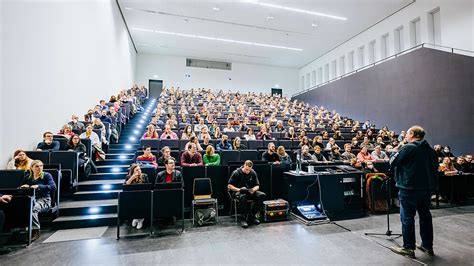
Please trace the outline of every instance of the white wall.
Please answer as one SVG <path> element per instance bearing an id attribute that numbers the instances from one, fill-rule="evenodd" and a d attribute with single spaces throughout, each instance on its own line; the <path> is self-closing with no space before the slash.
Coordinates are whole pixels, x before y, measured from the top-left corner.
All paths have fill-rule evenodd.
<path id="1" fill-rule="evenodd" d="M 1 21 L 2 63 L 1 129 L 0 168 L 4 166 L 15 149 L 20 148 L 30 150 L 36 147 L 36 143 L 40 141 L 44 131 L 58 132 L 62 125 L 68 121 L 73 113 L 82 115 L 101 99 L 107 99 L 121 89 L 128 88 L 134 83 L 134 76 L 136 55 L 115 1 L 111 0 L 81 1 L 58 0 L 44 1 L 2 1 Z"/>
<path id="2" fill-rule="evenodd" d="M 403 25 L 403 39 L 404 49 L 411 48 L 410 21 L 420 17 L 421 43 L 431 43 L 428 32 L 428 14 L 436 8 L 440 8 L 441 45 L 449 47 L 474 51 L 474 4 L 472 0 L 418 0 L 409 6 L 384 20 L 336 48 L 332 51 L 301 68 L 299 72 L 299 77 L 306 76 L 306 74 L 342 56 L 347 56 L 351 51 L 355 51 L 354 58 L 355 69 L 360 68 L 358 57 L 359 57 L 359 47 L 365 46 L 364 61 L 367 66 L 368 62 L 368 48 L 371 41 L 376 40 L 375 49 L 375 61 L 381 60 L 381 37 L 385 34 L 389 33 L 388 42 L 388 56 L 395 54 L 394 39 L 394 30 Z M 300 91 L 309 88 L 299 86 Z M 345 70 L 349 69 L 347 59 Z"/>
<path id="3" fill-rule="evenodd" d="M 228 89 L 244 91 L 250 91 L 270 93 L 272 88 L 276 85 L 283 89 L 283 94 L 290 95 L 296 92 L 298 85 L 298 69 L 294 68 L 286 68 L 247 64 L 232 62 L 232 70 L 219 70 L 190 67 L 186 67 L 186 57 L 170 56 L 151 54 L 144 54 L 138 53 L 137 60 L 136 76 L 138 84 L 148 84 L 148 79 L 158 79 L 163 80 L 165 86 L 179 86 L 185 89 L 203 87 L 215 89 Z M 190 74 L 190 77 L 185 76 Z"/>

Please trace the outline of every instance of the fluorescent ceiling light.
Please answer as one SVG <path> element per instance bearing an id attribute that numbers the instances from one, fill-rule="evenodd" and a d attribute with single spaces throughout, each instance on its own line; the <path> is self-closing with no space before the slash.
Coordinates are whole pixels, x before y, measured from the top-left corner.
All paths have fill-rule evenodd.
<path id="1" fill-rule="evenodd" d="M 312 15 L 330 18 L 340 20 L 347 20 L 347 18 L 328 14 L 317 12 L 300 9 L 291 7 L 283 6 L 274 4 L 259 2 L 254 0 L 244 1 L 247 3 L 263 6 L 273 8 L 285 10 L 290 11 Z"/>
<path id="2" fill-rule="evenodd" d="M 231 39 L 217 38 L 213 37 L 190 34 L 181 33 L 164 31 L 144 29 L 142 28 L 132 28 L 132 30 L 139 31 L 149 32 L 153 32 L 158 34 L 173 35 L 182 37 L 195 38 L 209 40 L 225 42 L 232 43 L 249 45 L 265 47 L 272 48 L 283 49 L 295 51 L 303 51 L 303 49 L 276 45 L 272 45 L 268 44 L 252 42 L 235 40 Z"/>
<path id="3" fill-rule="evenodd" d="M 214 6 L 212 9 L 215 11 L 219 11 L 221 9 L 217 6 Z"/>

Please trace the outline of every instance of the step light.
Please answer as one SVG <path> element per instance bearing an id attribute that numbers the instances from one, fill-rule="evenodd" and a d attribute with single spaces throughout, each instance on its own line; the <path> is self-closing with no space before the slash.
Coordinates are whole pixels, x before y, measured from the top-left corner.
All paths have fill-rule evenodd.
<path id="1" fill-rule="evenodd" d="M 140 131 L 138 130 L 134 130 L 133 133 L 137 135 L 138 134 L 140 134 Z"/>
<path id="2" fill-rule="evenodd" d="M 114 167 L 110 169 L 112 170 L 111 171 L 115 173 L 120 172 L 121 169 L 118 167 Z"/>
<path id="3" fill-rule="evenodd" d="M 125 147 L 127 150 L 131 150 L 132 149 L 132 145 L 128 144 L 126 144 Z"/>
<path id="4" fill-rule="evenodd" d="M 128 159 L 127 158 L 127 156 L 125 155 L 121 155 L 117 158 L 124 160 Z"/>
<path id="5" fill-rule="evenodd" d="M 105 184 L 101 186 L 101 189 L 104 190 L 111 190 L 112 189 L 112 185 L 108 184 Z"/>
<path id="6" fill-rule="evenodd" d="M 135 142 L 136 141 L 136 137 L 132 136 L 133 137 L 129 137 L 129 140 Z"/>
<path id="7" fill-rule="evenodd" d="M 88 211 L 89 213 L 90 214 L 96 214 L 100 212 L 100 208 L 98 207 L 91 207 L 91 209 L 90 207 Z"/>

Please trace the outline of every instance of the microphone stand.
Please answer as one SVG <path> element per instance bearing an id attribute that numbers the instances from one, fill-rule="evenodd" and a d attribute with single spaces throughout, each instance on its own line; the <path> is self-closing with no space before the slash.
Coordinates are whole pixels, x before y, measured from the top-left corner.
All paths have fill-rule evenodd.
<path id="1" fill-rule="evenodd" d="M 386 214 L 387 224 L 387 231 L 384 233 L 365 233 L 365 235 L 370 236 L 378 236 L 382 235 L 387 236 L 395 236 L 399 237 L 403 235 L 398 233 L 393 233 L 390 229 L 390 218 L 389 218 L 391 206 L 391 191 L 390 182 L 391 178 L 387 176 L 387 178 L 385 182 L 386 186 L 387 196 L 386 201 L 387 199 L 387 210 Z"/>

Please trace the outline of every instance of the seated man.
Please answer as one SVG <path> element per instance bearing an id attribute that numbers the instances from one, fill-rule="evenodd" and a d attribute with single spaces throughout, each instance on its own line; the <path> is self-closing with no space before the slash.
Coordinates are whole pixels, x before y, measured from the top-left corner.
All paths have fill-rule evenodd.
<path id="1" fill-rule="evenodd" d="M 228 150 L 232 150 L 232 146 L 230 142 L 228 140 L 228 136 L 226 135 L 222 135 L 221 140 L 218 144 L 217 142 L 216 149 L 217 151 Z"/>
<path id="2" fill-rule="evenodd" d="M 181 172 L 177 170 L 175 170 L 175 159 L 171 157 L 167 159 L 166 159 L 164 163 L 165 165 L 165 170 L 162 171 L 157 174 L 156 178 L 155 183 L 161 183 L 182 182 L 182 179 L 183 180 Z"/>
<path id="3" fill-rule="evenodd" d="M 265 161 L 270 162 L 268 163 L 279 164 L 280 162 L 280 158 L 276 152 L 276 148 L 274 143 L 272 142 L 271 141 L 268 145 L 268 150 L 263 153 L 262 156 L 262 160 Z"/>
<path id="4" fill-rule="evenodd" d="M 188 146 L 188 150 L 183 152 L 181 156 L 181 166 L 201 166 L 205 165 L 203 163 L 201 153 L 197 152 L 197 148 L 195 143 L 190 143 Z"/>
<path id="5" fill-rule="evenodd" d="M 205 122 L 204 118 L 202 118 L 200 117 L 198 121 L 199 121 L 194 127 L 194 132 L 199 133 L 201 132 L 203 127 L 209 127 L 203 122 Z"/>
<path id="6" fill-rule="evenodd" d="M 256 216 L 262 209 L 264 200 L 266 196 L 265 193 L 259 191 L 259 181 L 256 172 L 252 169 L 253 165 L 252 161 L 247 160 L 242 167 L 235 170 L 231 175 L 228 182 L 228 189 L 234 199 L 238 199 L 238 208 L 241 215 L 241 225 L 243 228 L 247 228 L 249 222 L 258 225 L 260 222 Z M 251 209 L 247 200 L 253 200 L 255 201 Z"/>
<path id="7" fill-rule="evenodd" d="M 72 115 L 71 120 L 71 121 L 67 123 L 72 127 L 73 130 L 77 130 L 84 131 L 85 129 L 85 125 L 81 122 L 79 122 L 79 117 L 76 115 Z"/>
<path id="8" fill-rule="evenodd" d="M 161 150 L 161 158 L 160 156 L 157 160 L 157 164 L 160 165 L 158 166 L 165 165 L 165 161 L 170 158 L 172 158 L 171 154 L 171 150 L 168 146 L 164 146 Z M 177 159 L 173 158 L 174 159 L 176 160 Z"/>
<path id="9" fill-rule="evenodd" d="M 171 126 L 168 124 L 166 124 L 164 128 L 164 132 L 161 134 L 160 139 L 172 139 L 177 140 L 178 138 L 177 134 L 171 130 Z"/>
<path id="10" fill-rule="evenodd" d="M 373 157 L 372 157 L 368 151 L 368 149 L 365 145 L 358 154 L 357 157 L 357 161 L 361 163 L 363 163 L 367 161 L 374 161 Z"/>
<path id="11" fill-rule="evenodd" d="M 59 150 L 60 146 L 60 144 L 58 141 L 54 141 L 53 138 L 53 133 L 51 132 L 45 132 L 43 135 L 43 142 L 38 143 L 36 150 L 41 151 L 46 151 L 51 150 L 55 151 Z"/>
<path id="12" fill-rule="evenodd" d="M 351 153 L 352 147 L 350 143 L 346 143 L 345 145 L 344 143 L 344 153 L 342 153 L 341 158 L 345 161 L 350 161 L 357 158 L 356 157 L 352 152 Z"/>
<path id="13" fill-rule="evenodd" d="M 136 160 L 137 164 L 144 166 L 145 165 L 152 166 L 156 168 L 158 166 L 156 160 L 156 156 L 152 154 L 150 146 L 144 146 L 143 148 L 144 154 L 138 156 Z"/>
<path id="14" fill-rule="evenodd" d="M 314 153 L 315 162 L 327 162 L 327 160 L 323 154 L 321 152 L 321 148 L 318 146 L 317 145 L 314 149 L 315 152 Z"/>
<path id="15" fill-rule="evenodd" d="M 373 145 L 374 144 L 370 143 L 370 141 L 368 137 L 364 137 L 363 141 L 359 146 L 361 149 L 365 147 L 368 149 L 373 149 Z"/>
<path id="16" fill-rule="evenodd" d="M 371 154 L 374 160 L 379 161 L 388 161 L 389 159 L 389 158 L 386 153 L 382 150 L 382 146 L 378 144 L 375 147 L 374 151 Z"/>
<path id="17" fill-rule="evenodd" d="M 204 134 L 203 137 L 201 144 L 200 142 L 200 146 L 201 146 L 203 150 L 206 150 L 209 145 L 213 145 L 210 142 L 210 135 L 208 134 Z"/>

